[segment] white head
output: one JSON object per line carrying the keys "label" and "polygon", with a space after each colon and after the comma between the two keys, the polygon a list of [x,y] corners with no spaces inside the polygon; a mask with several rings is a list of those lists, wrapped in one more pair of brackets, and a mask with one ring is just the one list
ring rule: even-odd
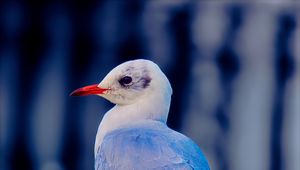
{"label": "white head", "polygon": [[90,94],[98,95],[118,105],[129,105],[150,98],[154,99],[162,96],[169,106],[171,98],[172,90],[170,83],[165,75],[156,64],[151,61],[142,59],[137,60],[128,61],[119,65],[109,72],[103,80],[98,84],[87,86],[76,90],[70,95],[75,96],[92,95]]}

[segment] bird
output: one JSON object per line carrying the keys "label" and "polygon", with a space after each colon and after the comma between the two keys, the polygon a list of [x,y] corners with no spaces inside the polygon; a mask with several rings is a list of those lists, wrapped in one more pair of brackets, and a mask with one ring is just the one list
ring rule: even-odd
{"label": "bird", "polygon": [[94,148],[95,166],[95,170],[161,170],[178,170],[210,170],[208,161],[198,145],[189,138],[182,134],[168,127],[167,122],[171,100],[172,92],[172,87],[167,77],[161,70],[158,65],[150,60],[140,59],[127,61],[113,68],[103,79],[100,83],[86,86],[73,91],[69,96],[78,96],[97,95],[107,100],[116,105],[104,114],[104,115],[98,127]]}

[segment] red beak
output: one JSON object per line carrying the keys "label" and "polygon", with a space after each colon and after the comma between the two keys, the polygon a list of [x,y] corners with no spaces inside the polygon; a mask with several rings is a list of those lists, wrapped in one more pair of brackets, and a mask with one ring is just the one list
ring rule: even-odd
{"label": "red beak", "polygon": [[70,94],[70,96],[85,96],[89,95],[104,94],[105,91],[110,90],[108,89],[98,87],[98,84],[93,84],[95,85],[91,85],[87,86],[77,89]]}

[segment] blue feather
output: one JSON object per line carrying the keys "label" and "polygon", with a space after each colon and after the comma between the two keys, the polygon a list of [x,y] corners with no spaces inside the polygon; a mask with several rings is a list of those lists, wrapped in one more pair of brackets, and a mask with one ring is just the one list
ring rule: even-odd
{"label": "blue feather", "polygon": [[96,155],[95,166],[96,170],[125,170],[136,169],[134,170],[143,169],[141,170],[150,169],[180,169],[209,170],[209,166],[207,161],[200,149],[191,139],[169,128],[163,123],[156,121],[149,121],[144,124],[137,124],[133,126],[112,131],[106,135],[100,148]]}

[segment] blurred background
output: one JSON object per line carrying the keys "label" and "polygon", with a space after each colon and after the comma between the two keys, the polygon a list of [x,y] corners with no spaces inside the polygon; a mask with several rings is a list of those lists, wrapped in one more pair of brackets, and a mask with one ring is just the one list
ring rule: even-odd
{"label": "blurred background", "polygon": [[198,143],[207,157],[213,170],[300,170],[300,3],[293,1],[283,1],[242,3],[238,1],[217,2],[181,0],[145,1],[131,1],[109,0],[103,1],[89,0],[80,2],[66,1],[20,1],[9,0],[0,2],[0,170],[26,169],[41,170],[90,170],[94,168],[93,150],[96,131],[104,113],[111,108],[112,104],[96,96],[81,98],[69,97],[69,93],[79,87],[99,82],[115,66],[125,61],[138,58],[150,59],[158,64],[167,75],[173,87],[172,105],[169,113],[168,125],[188,136]]}

